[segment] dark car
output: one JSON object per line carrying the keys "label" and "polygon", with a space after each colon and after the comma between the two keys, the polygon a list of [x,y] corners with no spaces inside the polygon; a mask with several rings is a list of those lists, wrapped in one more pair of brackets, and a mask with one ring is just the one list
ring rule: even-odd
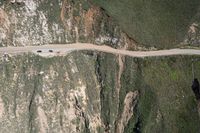
{"label": "dark car", "polygon": [[37,53],[41,53],[43,51],[41,50],[37,50]]}
{"label": "dark car", "polygon": [[53,51],[54,50],[50,50],[48,51],[52,53]]}

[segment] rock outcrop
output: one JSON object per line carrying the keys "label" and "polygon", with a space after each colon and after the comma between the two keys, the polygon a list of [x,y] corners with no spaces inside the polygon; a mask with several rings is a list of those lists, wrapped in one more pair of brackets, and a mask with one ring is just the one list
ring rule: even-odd
{"label": "rock outcrop", "polygon": [[[75,132],[79,133],[86,132],[96,133],[111,132],[109,133],[122,132],[126,133],[135,132],[147,132],[151,133],[160,132],[189,132],[198,133],[200,128],[198,123],[200,122],[195,96],[191,88],[190,76],[192,75],[189,63],[190,57],[185,57],[181,56],[158,59],[160,58],[141,59],[126,57],[123,60],[123,72],[119,66],[119,59],[116,55],[86,51],[82,52],[79,51],[70,53],[65,57],[44,58],[30,54],[27,54],[14,57],[3,57],[0,63],[0,132],[10,133],[25,132],[39,132],[43,133],[66,132],[71,133]],[[200,76],[197,71],[196,76]],[[164,75],[161,78],[160,74]]]}
{"label": "rock outcrop", "polygon": [[136,49],[136,42],[132,39],[127,36],[125,32],[123,32],[116,22],[111,17],[107,15],[105,11],[99,7],[96,6],[87,0],[79,0],[75,1],[65,0],[54,0],[56,1],[48,0],[43,1],[39,0],[21,0],[19,1],[16,0],[0,1],[0,46],[19,46],[36,45],[40,45],[54,43],[65,43],[84,42],[88,42],[101,45],[102,44],[106,44],[116,48],[124,47],[125,45],[130,49]]}
{"label": "rock outcrop", "polygon": [[[45,58],[29,53],[21,55],[13,56],[6,54],[0,58],[0,132],[5,133],[115,133],[174,133],[178,132],[183,133],[200,133],[199,101],[196,100],[191,88],[191,60],[194,58],[200,59],[198,56],[180,56],[160,57],[136,58],[114,54],[110,54],[94,51],[74,51],[64,56]],[[198,16],[199,0],[169,1],[145,1],[129,0],[125,1],[113,0],[106,1],[94,0],[0,0],[0,46],[25,46],[51,44],[82,42],[87,42],[99,45],[108,45],[118,49],[141,50],[151,50],[157,48],[169,48],[182,45],[199,46],[199,21],[194,15]],[[197,70],[195,76],[200,77],[200,71]],[[199,68],[200,64],[196,63],[194,68]]]}

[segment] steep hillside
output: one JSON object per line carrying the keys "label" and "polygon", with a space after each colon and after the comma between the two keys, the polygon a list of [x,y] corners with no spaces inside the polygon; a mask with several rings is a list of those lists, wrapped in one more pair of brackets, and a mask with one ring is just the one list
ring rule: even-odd
{"label": "steep hillside", "polygon": [[[192,71],[192,60],[195,60],[194,67],[195,77],[200,79],[200,56],[177,56],[136,58],[115,54],[111,54],[108,47],[104,47],[103,51],[110,52],[110,54],[96,51],[84,51],[78,50],[82,44],[67,49],[63,47],[58,48],[58,44],[64,44],[66,47],[69,43],[82,42],[86,42],[98,45],[108,45],[114,48],[120,49],[137,50],[151,50],[187,46],[200,46],[200,34],[199,30],[200,18],[200,0],[157,0],[152,1],[136,0],[26,0],[0,0],[0,47],[10,47],[1,49],[0,54],[0,133],[200,133],[200,100],[196,99],[195,95],[191,88],[193,78]],[[14,53],[16,49],[19,53],[33,50],[33,52],[38,54],[29,53],[18,55],[9,55],[9,50]],[[47,46],[41,50],[37,47],[22,47],[25,46],[35,46],[55,43],[53,47]],[[43,58],[40,55],[46,55],[60,55],[59,57]],[[86,45],[91,48],[93,45]],[[22,46],[20,51],[18,46]],[[71,54],[69,50],[74,50]],[[15,48],[8,46],[16,46]]]}
{"label": "steep hillside", "polygon": [[100,8],[92,4],[86,0],[53,0],[47,0],[43,1],[39,0],[0,0],[0,46],[19,46],[36,45],[40,45],[52,43],[64,43],[85,42],[89,42],[97,44],[104,44],[109,45],[113,47],[122,47],[127,46],[125,47],[134,49],[136,47],[135,42],[126,35],[126,33],[122,32],[121,29],[115,21],[110,17]]}
{"label": "steep hillside", "polygon": [[[102,53],[88,52],[75,52],[63,57],[57,57],[46,59],[30,54],[14,57],[3,57],[0,63],[0,71],[2,75],[0,78],[0,132],[7,132],[11,133],[24,132],[51,132],[66,132],[70,133],[74,132],[97,133],[109,132],[113,133],[117,132],[122,133],[136,133],[140,132],[157,133],[164,132],[169,133],[174,132],[189,133],[187,132],[198,133],[200,130],[197,102],[191,88],[192,75],[191,68],[191,58],[195,58],[199,59],[199,57],[188,57],[180,56],[174,57],[152,58],[139,59]],[[200,72],[198,69],[195,71],[198,78],[200,76]],[[200,68],[200,63],[195,63],[195,68]]]}
{"label": "steep hillside", "polygon": [[106,44],[116,48],[120,48],[125,46],[133,50],[137,50],[139,46],[149,48],[154,47],[159,49],[177,47],[184,45],[199,46],[200,42],[199,27],[200,20],[199,19],[199,10],[200,4],[199,0],[186,0],[182,1],[178,0],[150,1],[126,0],[127,1],[113,0],[53,0],[55,1],[49,0],[44,1],[38,0],[0,0],[0,46],[6,46],[11,45],[15,46],[32,45],[39,45],[51,43],[63,43],[84,42],[88,42],[98,44]]}
{"label": "steep hillside", "polygon": [[[195,17],[199,18],[199,13],[200,1],[198,0],[152,0],[154,1],[128,0],[123,1],[121,0],[92,0],[92,1],[106,10],[108,14],[114,18],[120,25],[125,32],[138,43],[148,46],[154,46],[160,48],[168,48],[177,46],[181,42],[183,42],[187,36],[187,32],[189,31],[189,27],[194,23],[198,25],[200,21],[196,21]],[[193,43],[187,40],[186,43]],[[190,36],[188,39],[190,40]],[[198,44],[200,44],[199,42],[198,40]]]}

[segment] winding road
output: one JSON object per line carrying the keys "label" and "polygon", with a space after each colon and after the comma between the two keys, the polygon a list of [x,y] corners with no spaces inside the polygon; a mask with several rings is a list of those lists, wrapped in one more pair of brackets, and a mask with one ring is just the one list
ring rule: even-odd
{"label": "winding road", "polygon": [[2,55],[7,54],[16,55],[30,52],[33,53],[37,54],[41,56],[47,57],[58,56],[63,56],[69,53],[69,52],[76,51],[84,50],[97,51],[108,53],[123,55],[125,55],[133,57],[139,57],[143,58],[146,57],[161,56],[180,55],[200,55],[200,50],[190,49],[171,49],[167,50],[147,51],[132,51],[116,49],[110,47],[105,45],[101,46],[96,45],[87,43],[76,43],[72,44],[54,44],[37,46],[33,46],[15,47],[0,47],[0,54]]}

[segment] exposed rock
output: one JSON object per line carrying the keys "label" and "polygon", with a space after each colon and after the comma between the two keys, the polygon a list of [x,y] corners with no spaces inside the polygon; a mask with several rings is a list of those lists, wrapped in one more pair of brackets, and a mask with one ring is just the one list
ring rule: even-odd
{"label": "exposed rock", "polygon": [[[175,133],[173,132],[199,133],[200,129],[200,102],[196,103],[195,96],[190,88],[191,72],[191,57],[186,56],[154,57],[141,59],[118,55],[87,51],[75,51],[64,56],[48,58],[43,58],[29,53],[24,55],[14,56],[9,55],[5,52],[0,61],[0,132],[5,133],[33,133],[37,132],[46,133],[129,133],[136,132],[159,133]],[[195,15],[199,0],[188,0],[189,4],[181,2],[181,4],[176,5],[177,1],[159,1],[153,2],[145,1],[129,0],[125,2],[118,0],[113,1],[79,0],[0,0],[0,46],[16,46],[39,45],[54,43],[58,44],[63,43],[86,42],[92,43],[98,45],[108,45],[118,49],[139,50],[154,50],[158,48],[173,47],[181,41],[185,36],[185,44],[199,45],[199,20],[195,21],[191,21],[192,16]],[[196,68],[200,67],[200,63],[196,63]],[[197,71],[196,76],[200,76],[199,71]],[[184,35],[187,30],[188,26],[188,35]]]}
{"label": "exposed rock", "polygon": [[[19,60],[12,58],[9,62],[1,61],[5,66],[0,70],[2,74],[0,83],[1,85],[0,112],[1,121],[0,122],[0,132],[39,132],[43,133],[50,132],[66,132],[70,133],[75,132],[77,133],[86,130],[93,132],[97,132],[97,128],[102,128],[100,114],[100,94],[99,84],[95,76],[94,58],[88,57],[84,55],[80,56],[83,59],[79,59],[74,55],[69,55],[66,59],[57,58],[48,60],[32,56],[31,55],[26,58],[21,57],[17,57]],[[6,79],[13,82],[7,83],[3,83]],[[62,69],[60,69],[60,65],[63,65]],[[89,69],[86,73],[85,68]],[[11,67],[15,64],[17,67]],[[46,60],[48,62],[43,65]],[[8,68],[9,70],[3,71]],[[42,64],[41,68],[39,64]],[[94,67],[91,67],[92,63]],[[14,61],[13,64],[10,62]],[[59,60],[62,62],[57,62]]]}
{"label": "exposed rock", "polygon": [[127,93],[125,98],[124,101],[124,108],[119,120],[118,120],[116,128],[116,133],[124,133],[124,129],[127,125],[130,119],[133,115],[133,111],[137,102],[138,92],[139,91],[134,91],[136,92],[129,92]]}
{"label": "exposed rock", "polygon": [[0,9],[0,44],[4,41],[9,41],[8,38],[7,34],[8,36],[10,29],[10,24],[11,24],[8,17],[7,13],[1,8]]}
{"label": "exposed rock", "polygon": [[[74,132],[78,133],[85,132],[99,133],[106,132],[114,133],[119,132],[130,132],[134,131],[155,133],[167,131],[171,132],[178,131],[191,131],[195,133],[200,130],[198,112],[195,96],[190,88],[191,82],[187,80],[188,76],[191,72],[189,62],[191,58],[182,56],[158,59],[153,58],[150,60],[142,59],[140,60],[126,56],[123,60],[123,69],[119,67],[119,58],[115,55],[91,52],[73,52],[64,57],[43,58],[35,55],[27,54],[18,56],[9,57],[9,60],[0,60],[0,117],[0,132],[10,133],[23,132],[66,132],[70,133]],[[120,90],[115,89],[120,86]],[[164,76],[160,77],[161,72]],[[139,88],[137,91],[133,88]],[[173,58],[177,59],[172,62]]]}
{"label": "exposed rock", "polygon": [[101,44],[105,44],[117,48],[124,47],[122,46],[127,45],[129,49],[136,49],[136,42],[127,36],[121,29],[114,20],[105,13],[105,11],[86,0],[85,1],[79,0],[78,1],[62,0],[64,1],[58,0],[53,1],[49,0],[44,1],[38,0],[13,0],[9,2],[4,1],[1,7],[0,14],[2,23],[0,23],[0,32],[1,36],[0,41],[0,45],[5,46],[9,46],[11,45],[16,46],[39,45],[47,44],[52,43],[64,43],[85,42],[89,42],[101,45]]}

